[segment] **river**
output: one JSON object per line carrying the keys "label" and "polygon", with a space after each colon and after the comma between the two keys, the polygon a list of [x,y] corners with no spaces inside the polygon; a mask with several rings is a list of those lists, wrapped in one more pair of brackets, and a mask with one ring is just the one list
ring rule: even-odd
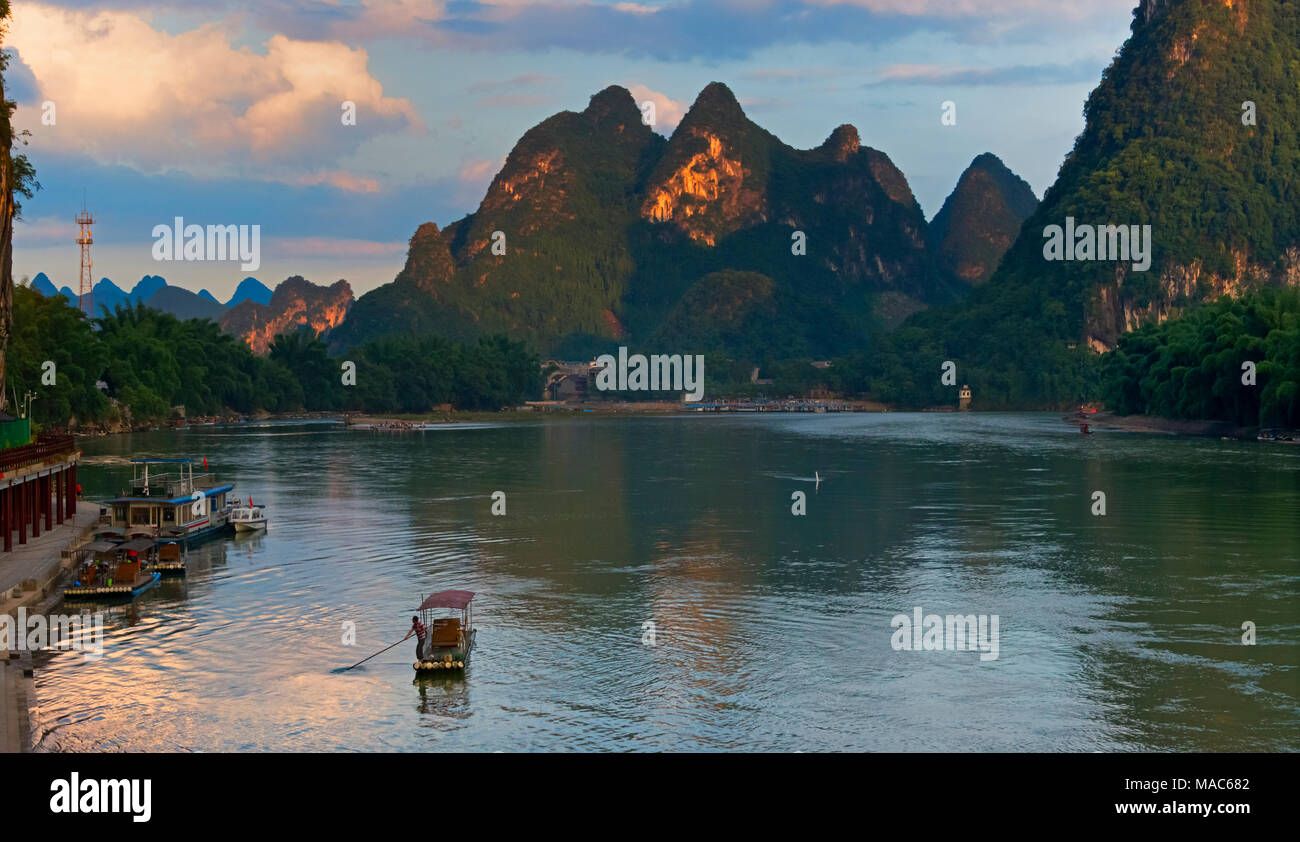
{"label": "river", "polygon": [[[107,608],[104,658],[88,662],[77,652],[56,653],[37,671],[34,728],[40,751],[570,750],[883,751],[1296,751],[1300,744],[1300,447],[1116,432],[1081,436],[1056,415],[970,413],[581,418],[445,426],[422,432],[361,432],[321,423],[207,427],[87,440],[81,478],[87,499],[109,498],[127,484],[130,456],[193,456],[270,510],[271,528],[263,534],[215,539],[191,549],[189,577],[161,584],[128,607]],[[422,595],[442,589],[473,590],[477,644],[464,678],[415,679],[411,640],[349,672],[335,671],[401,638]],[[896,649],[895,616],[925,614],[997,617],[997,652]],[[506,514],[492,515],[495,491],[505,492]],[[804,492],[806,514],[792,514],[794,492]],[[1254,623],[1256,644],[1243,644],[1243,623]],[[1105,493],[1106,515],[1093,514],[1097,491]]]}

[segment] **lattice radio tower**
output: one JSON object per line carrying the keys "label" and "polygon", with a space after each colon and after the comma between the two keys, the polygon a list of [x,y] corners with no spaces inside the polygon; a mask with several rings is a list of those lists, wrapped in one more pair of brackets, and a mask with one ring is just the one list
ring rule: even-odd
{"label": "lattice radio tower", "polygon": [[83,310],[88,317],[93,316],[93,294],[90,249],[93,240],[91,230],[94,220],[93,216],[86,211],[83,204],[83,209],[75,220],[79,227],[79,233],[75,241],[80,245],[80,294],[79,301]]}

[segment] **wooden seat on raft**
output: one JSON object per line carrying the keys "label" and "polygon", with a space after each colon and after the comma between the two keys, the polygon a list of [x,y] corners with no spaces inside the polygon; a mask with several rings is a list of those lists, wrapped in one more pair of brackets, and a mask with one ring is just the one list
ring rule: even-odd
{"label": "wooden seat on raft", "polygon": [[459,618],[440,618],[432,621],[428,646],[435,648],[458,647],[461,643],[461,622]]}

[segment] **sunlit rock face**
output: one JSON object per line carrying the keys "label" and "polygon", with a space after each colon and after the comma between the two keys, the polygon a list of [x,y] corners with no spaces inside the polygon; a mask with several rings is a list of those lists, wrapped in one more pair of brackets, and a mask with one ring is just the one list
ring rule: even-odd
{"label": "sunlit rock face", "polygon": [[244,301],[229,310],[220,320],[221,329],[240,338],[257,354],[266,354],[276,336],[307,328],[316,336],[321,336],[343,322],[353,302],[353,293],[347,281],[341,279],[328,287],[317,285],[296,275],[287,279],[275,289],[269,304],[263,305],[253,301]]}
{"label": "sunlit rock face", "polygon": [[[827,356],[862,346],[870,332],[954,295],[935,270],[924,217],[903,175],[884,153],[862,145],[858,129],[842,124],[816,149],[796,150],[750,120],[731,90],[719,82],[706,86],[668,139],[644,123],[642,112],[628,90],[614,85],[596,94],[582,112],[561,112],[527,131],[511,151],[475,212],[440,229],[428,222],[413,235],[406,265],[393,283],[364,295],[330,341],[336,351],[394,332],[432,333],[462,341],[497,331],[530,341],[543,353],[583,357],[605,340],[648,341],[671,325],[681,326],[684,299],[705,307],[707,294],[733,290],[738,278],[761,274],[771,281],[761,312],[774,314],[774,353]],[[733,352],[753,344],[729,333],[718,337],[720,351]],[[808,248],[794,249],[793,238],[803,238]]]}

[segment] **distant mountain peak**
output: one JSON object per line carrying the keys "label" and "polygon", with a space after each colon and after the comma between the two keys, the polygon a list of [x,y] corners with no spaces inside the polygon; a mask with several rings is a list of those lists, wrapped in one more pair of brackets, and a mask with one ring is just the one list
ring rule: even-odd
{"label": "distant mountain peak", "polygon": [[30,281],[30,288],[47,297],[51,297],[55,295],[59,294],[59,290],[44,272],[40,272]]}
{"label": "distant mountain peak", "polygon": [[691,107],[692,111],[699,110],[744,116],[744,111],[735,95],[726,84],[714,81],[708,84],[700,93]]}
{"label": "distant mountain peak", "polygon": [[146,301],[160,290],[168,285],[166,280],[163,277],[155,275],[144,275],[131,290],[130,296],[139,300]]}
{"label": "distant mountain peak", "polygon": [[861,145],[858,130],[853,125],[843,124],[836,128],[828,137],[819,149],[830,154],[833,160],[843,162],[858,151]]}
{"label": "distant mountain peak", "polygon": [[941,268],[960,283],[978,286],[989,279],[1018,235],[1025,221],[1037,209],[1038,201],[1030,186],[1004,165],[1000,158],[990,152],[976,157],[960,177],[956,186],[930,224],[931,237],[937,248],[937,258]]}
{"label": "distant mountain peak", "polygon": [[240,282],[231,298],[225,303],[229,307],[233,307],[247,300],[253,301],[260,304],[269,304],[273,291],[254,277],[247,277]]}
{"label": "distant mountain peak", "polygon": [[592,96],[587,107],[582,113],[594,123],[603,123],[609,121],[642,124],[642,116],[638,105],[630,91],[620,85],[611,85]]}

